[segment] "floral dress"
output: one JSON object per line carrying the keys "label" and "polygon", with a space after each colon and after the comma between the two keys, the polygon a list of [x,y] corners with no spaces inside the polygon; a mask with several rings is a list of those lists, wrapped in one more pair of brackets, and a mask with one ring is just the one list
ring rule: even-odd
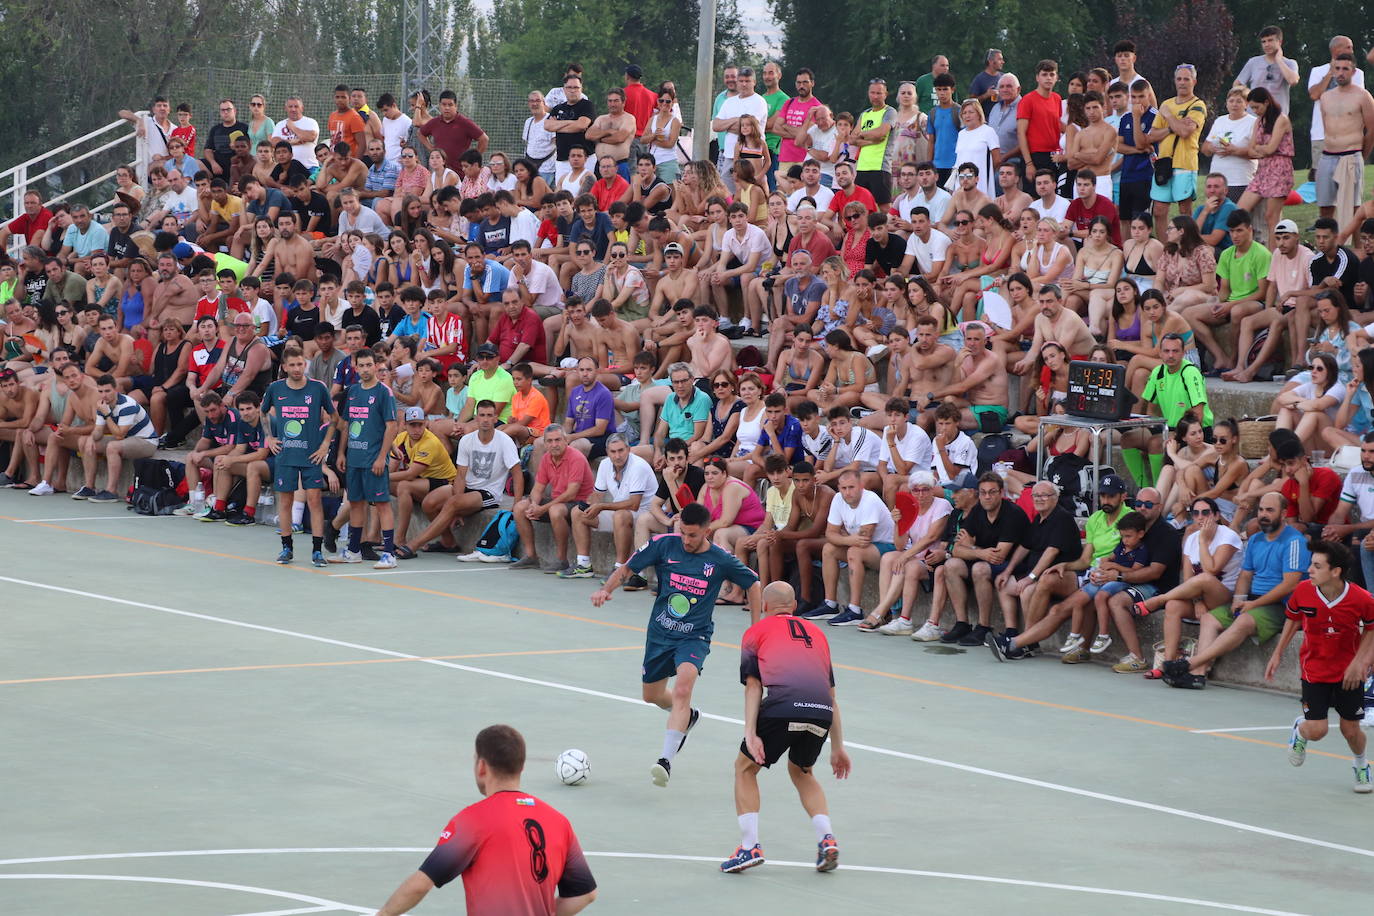
{"label": "floral dress", "polygon": [[[1245,191],[1256,193],[1263,198],[1286,198],[1294,186],[1294,173],[1293,160],[1295,149],[1292,130],[1290,129],[1283,138],[1275,152],[1259,160],[1254,176]],[[1264,131],[1263,120],[1256,124],[1253,143],[1257,145],[1269,142],[1273,134]]]}

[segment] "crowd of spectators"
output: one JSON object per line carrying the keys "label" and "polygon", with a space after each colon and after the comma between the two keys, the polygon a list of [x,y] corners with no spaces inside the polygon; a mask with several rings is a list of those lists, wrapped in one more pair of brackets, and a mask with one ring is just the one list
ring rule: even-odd
{"label": "crowd of spectators", "polygon": [[[246,121],[227,98],[201,141],[186,107],[155,99],[148,114],[124,111],[146,142],[149,160],[121,170],[109,224],[31,191],[0,238],[18,257],[0,256],[4,343],[0,381],[0,441],[9,444],[3,486],[113,502],[124,464],[184,443],[188,475],[212,495],[196,518],[248,526],[275,489],[284,543],[308,506],[315,538],[340,563],[458,553],[455,528],[489,509],[513,512],[507,549],[459,556],[567,578],[592,577],[595,534],[611,539],[617,567],[694,501],[709,510],[711,538],[772,579],[795,577],[804,614],[864,632],[992,649],[1003,660],[1024,658],[1067,623],[1061,661],[1076,664],[1124,644],[1116,670],[1200,688],[1217,657],[1282,630],[1284,603],[1308,570],[1308,536],[1353,544],[1367,583],[1374,567],[1374,212],[1359,167],[1374,149],[1374,106],[1349,39],[1338,35],[1306,83],[1270,27],[1218,112],[1194,94],[1195,68],[1180,63],[1159,88],[1137,74],[1132,42],[1115,45],[1114,66],[1064,74],[1052,59],[1033,64],[1025,87],[994,49],[961,102],[946,57],[913,82],[872,81],[857,114],[815,98],[813,71],[797,69],[789,96],[780,66],[728,67],[712,115],[712,157],[690,159],[673,84],[649,88],[633,65],[624,84],[593,94],[574,63],[550,92],[531,91],[521,151],[498,152],[449,91],[405,99],[340,85],[323,126],[292,96],[275,122],[255,95]],[[1159,416],[1166,430],[1123,440],[1122,468],[1081,493],[1090,437],[1070,426],[1033,438],[1042,417],[1063,411],[1071,361],[1120,363],[1139,410]],[[1206,378],[1283,380],[1267,457],[1253,467],[1240,455],[1237,423],[1212,416]],[[321,473],[281,485],[282,387],[322,392]],[[1308,228],[1283,215],[1296,179],[1290,105],[1311,103],[1318,219]],[[339,455],[370,435],[381,493],[356,491]],[[1163,610],[1165,662],[1156,669],[1135,624]],[[357,391],[386,391],[384,423],[351,422]],[[1362,462],[1342,480],[1324,457],[1353,444]],[[548,524],[556,550],[538,553],[538,525]],[[985,455],[990,435],[1025,443]],[[85,481],[68,480],[70,455],[81,454]],[[1195,648],[1182,637],[1184,620],[1201,622]]]}

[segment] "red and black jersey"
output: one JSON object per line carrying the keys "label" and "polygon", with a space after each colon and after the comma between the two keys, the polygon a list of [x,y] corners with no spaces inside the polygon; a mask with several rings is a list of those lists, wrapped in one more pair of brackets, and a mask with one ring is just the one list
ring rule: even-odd
{"label": "red and black jersey", "polygon": [[741,648],[741,684],[750,677],[759,678],[766,690],[759,712],[760,718],[781,718],[829,721],[833,714],[831,691],[834,681],[828,642],[819,627],[808,620],[791,615],[769,615],[749,628],[743,636]]}
{"label": "red and black jersey", "polygon": [[462,875],[467,912],[508,916],[552,916],[556,910],[555,896],[574,897],[588,894],[597,887],[568,819],[542,800],[518,791],[502,791],[465,808],[450,820],[434,849],[419,868],[439,887]]}
{"label": "red and black jersey", "polygon": [[1341,593],[1330,602],[1310,580],[1302,580],[1289,598],[1286,610],[1287,617],[1299,622],[1305,635],[1299,656],[1302,679],[1310,683],[1332,683],[1341,681],[1349,664],[1356,656],[1364,627],[1374,626],[1374,596],[1359,586],[1347,583]]}

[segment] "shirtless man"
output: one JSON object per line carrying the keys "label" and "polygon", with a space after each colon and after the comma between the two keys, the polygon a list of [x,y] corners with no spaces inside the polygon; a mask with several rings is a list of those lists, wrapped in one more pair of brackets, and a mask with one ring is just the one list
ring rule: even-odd
{"label": "shirtless man", "polygon": [[944,386],[929,393],[928,400],[946,400],[961,408],[961,429],[980,429],[982,415],[991,415],[1005,425],[1008,417],[1008,376],[1000,358],[996,352],[986,347],[988,331],[983,323],[974,321],[966,324],[964,332],[965,345],[956,358],[956,377]]}
{"label": "shirtless man", "polygon": [[1009,222],[1017,225],[1021,213],[1030,206],[1032,199],[1021,187],[1020,175],[1015,163],[1003,163],[998,169],[998,181],[1002,194],[994,202]]}
{"label": "shirtless man", "polygon": [[279,213],[277,218],[278,238],[269,243],[273,251],[273,262],[278,275],[284,272],[289,273],[299,280],[313,280],[317,277],[313,248],[307,239],[298,234],[298,215],[293,211]]}
{"label": "shirtless man", "polygon": [[[31,428],[41,403],[40,396],[36,390],[21,385],[14,369],[0,369],[0,440],[12,443],[10,460],[4,473],[0,475],[0,488],[30,489],[40,481],[40,470],[37,441]],[[26,468],[25,483],[17,483],[21,461]]]}
{"label": "shirtless man", "polygon": [[717,371],[722,369],[731,370],[734,365],[734,355],[729,339],[718,332],[718,314],[715,308],[709,305],[696,306],[693,312],[694,332],[686,344],[690,355],[689,364],[698,379],[708,379]]}
{"label": "shirtless man", "polygon": [[649,310],[651,316],[660,316],[660,307],[670,305],[683,298],[692,298],[699,286],[698,272],[693,268],[686,266],[685,251],[682,245],[676,241],[672,241],[663,246],[662,252],[665,269],[659,276]]}
{"label": "shirtless man", "polygon": [[634,325],[620,318],[608,300],[600,299],[593,304],[592,316],[599,328],[599,353],[609,354],[609,360],[606,364],[608,373],[615,377],[612,381],[602,378],[603,383],[614,391],[633,380],[632,362],[634,355],[640,351],[641,338]]}
{"label": "shirtless man", "polygon": [[86,362],[86,372],[92,379],[107,374],[115,377],[121,392],[128,392],[131,387],[131,377],[138,374],[132,336],[120,333],[113,316],[105,315],[99,319],[98,326],[99,337]]}
{"label": "shirtless man", "polygon": [[994,202],[979,188],[979,167],[973,163],[965,162],[958,165],[956,172],[958,185],[951,198],[942,220],[943,225],[951,228],[956,215],[961,209],[976,214],[985,206]]}
{"label": "shirtless man", "polygon": [[1048,341],[1057,342],[1065,348],[1072,359],[1085,359],[1097,343],[1083,319],[1075,312],[1065,307],[1062,289],[1057,284],[1048,283],[1041,286],[1035,297],[1041,311],[1034,324],[1034,333],[1030,349],[1025,356],[1012,367],[1011,371],[1025,378],[1030,371],[1043,344]]}
{"label": "shirtless man", "polygon": [[1352,83],[1355,67],[1353,54],[1342,53],[1330,63],[1330,76],[1336,88],[1325,90],[1318,101],[1325,132],[1324,147],[1315,170],[1320,217],[1337,219],[1343,225],[1362,201],[1363,164],[1374,150],[1374,99],[1368,91]]}
{"label": "shirtless man", "polygon": [[339,142],[333,148],[334,154],[327,163],[321,167],[315,180],[315,187],[323,192],[332,209],[338,210],[338,193],[346,188],[352,188],[359,191],[363,190],[367,176],[367,168],[360,159],[354,157],[349,142]]}
{"label": "shirtless man", "polygon": [[146,311],[146,319],[175,320],[185,327],[189,326],[194,315],[198,294],[194,281],[179,271],[175,256],[169,252],[165,252],[157,258],[157,269],[154,279],[153,298]]}
{"label": "shirtless man", "polygon": [[[50,430],[46,440],[47,448],[45,474],[52,485],[52,492],[65,492],[65,481],[71,453],[78,451],[81,441],[89,431],[94,422],[99,393],[95,379],[84,374],[76,363],[68,363],[62,368],[60,380],[68,391],[65,408],[60,418],[54,418],[56,426]],[[42,493],[41,486],[33,491],[36,496]]]}
{"label": "shirtless man", "polygon": [[934,316],[926,315],[916,321],[917,342],[908,350],[903,367],[903,377],[908,380],[907,391],[910,405],[909,418],[929,434],[935,428],[935,412],[940,404],[926,401],[927,393],[941,390],[949,384],[956,365],[957,352],[951,346],[939,342],[939,322]]}
{"label": "shirtless man", "polygon": [[575,386],[577,377],[575,368],[563,369],[559,364],[570,355],[574,360],[589,356],[600,364],[604,359],[605,350],[601,348],[600,328],[589,319],[587,307],[578,297],[569,297],[562,316],[564,320],[552,346],[548,353],[548,364],[531,362],[532,370],[549,402],[552,416],[558,414],[560,393],[565,387],[565,380],[571,378]]}
{"label": "shirtless man", "polygon": [[1084,112],[1089,125],[1078,131],[1070,142],[1067,163],[1070,170],[1089,169],[1096,175],[1096,192],[1111,201],[1112,196],[1112,163],[1117,141],[1117,130],[1104,120],[1104,100],[1099,92],[1091,91],[1085,95]]}
{"label": "shirtless man", "polygon": [[654,373],[654,378],[665,378],[670,364],[683,360],[687,354],[685,349],[687,341],[695,332],[693,313],[695,306],[690,298],[681,298],[675,301],[664,320],[651,326],[646,335],[645,348],[657,354],[657,368]]}

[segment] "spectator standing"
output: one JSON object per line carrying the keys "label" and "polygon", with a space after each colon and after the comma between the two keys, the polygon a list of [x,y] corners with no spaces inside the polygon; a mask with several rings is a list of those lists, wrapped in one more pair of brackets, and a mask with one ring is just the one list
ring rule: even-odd
{"label": "spectator standing", "polygon": [[735,81],[735,93],[722,101],[710,125],[722,139],[717,167],[720,175],[728,190],[733,194],[736,188],[733,171],[740,135],[741,118],[746,115],[754,117],[759,125],[766,124],[768,119],[768,102],[754,91],[755,77],[752,68],[745,67],[738,70]]}
{"label": "spectator standing", "polygon": [[634,63],[624,68],[625,84],[623,89],[624,109],[634,117],[636,123],[635,136],[642,136],[656,108],[658,95],[643,84],[643,69]]}
{"label": "spectator standing", "polygon": [[449,163],[457,163],[464,152],[474,145],[479,153],[485,153],[489,142],[488,136],[475,122],[459,113],[456,93],[450,89],[440,92],[438,117],[430,118],[419,128],[417,133],[426,150],[443,149]]}
{"label": "spectator standing", "polygon": [[[795,76],[795,87],[796,95],[786,100],[767,126],[779,135],[780,141],[774,157],[778,161],[779,169],[785,173],[792,165],[803,164],[809,158],[807,148],[804,142],[806,130],[814,121],[812,110],[822,104],[813,94],[815,75],[810,68],[802,67],[797,70]],[[817,205],[823,209],[824,205],[818,200]],[[789,203],[789,209],[796,208]]]}
{"label": "spectator standing", "polygon": [[1258,163],[1249,153],[1257,117],[1249,111],[1247,104],[1247,90],[1234,86],[1226,96],[1226,115],[1215,119],[1201,147],[1202,153],[1210,157],[1210,167],[1213,174],[1221,175],[1226,180],[1226,196],[1232,203],[1237,203],[1254,176]]}
{"label": "spectator standing", "polygon": [[770,190],[776,187],[775,177],[779,164],[779,155],[782,136],[777,127],[781,110],[790,101],[790,97],[780,88],[782,73],[780,65],[772,60],[764,64],[761,73],[763,80],[764,90],[761,94],[767,104],[767,118],[765,122],[760,122],[765,128],[765,138],[769,153],[770,166],[767,172],[767,185]]}
{"label": "spectator standing", "polygon": [[[1329,42],[1330,62],[1311,68],[1307,82],[1308,94],[1313,102],[1310,131],[1311,147],[1311,159],[1314,171],[1321,157],[1325,144],[1325,133],[1320,100],[1325,91],[1336,87],[1337,83],[1331,73],[1333,63],[1343,55],[1350,55],[1353,63],[1354,48],[1353,41],[1346,35],[1336,35]],[[1356,67],[1352,73],[1351,83],[1360,89],[1364,88],[1364,72]]]}
{"label": "spectator standing", "polygon": [[594,145],[587,140],[586,133],[597,115],[591,101],[583,96],[581,76],[572,74],[565,77],[563,90],[565,99],[549,110],[549,114],[543,121],[544,130],[554,134],[555,148],[555,166],[554,185],[561,185],[563,179],[574,169],[569,160],[569,152],[575,148],[582,150],[588,159],[587,168],[592,168],[591,156]]}
{"label": "spectator standing", "polygon": [[308,170],[316,169],[320,164],[315,153],[315,147],[320,138],[319,124],[315,119],[305,116],[303,102],[298,96],[291,96],[286,99],[285,106],[286,118],[276,124],[271,134],[272,140],[283,141],[290,145],[291,160],[299,163]]}
{"label": "spectator standing", "polygon": [[869,81],[868,92],[869,108],[860,113],[855,129],[851,135],[851,144],[859,149],[855,180],[856,184],[868,190],[878,206],[885,208],[891,201],[892,181],[891,166],[892,130],[896,122],[896,112],[887,102],[887,85],[880,77]]}
{"label": "spectator standing", "polygon": [[986,115],[998,100],[998,88],[1003,75],[1004,55],[999,49],[993,48],[987,51],[985,58],[985,67],[970,81],[969,96],[980,102]]}
{"label": "spectator standing", "polygon": [[1036,173],[1042,169],[1051,171],[1057,178],[1061,167],[1053,158],[1053,153],[1060,147],[1061,135],[1062,98],[1053,90],[1058,78],[1057,62],[1046,59],[1038,63],[1036,73],[1036,88],[1022,97],[1017,107],[1018,141],[1024,166],[1025,182],[1024,189],[1029,193],[1033,191]]}
{"label": "spectator standing", "polygon": [[1299,66],[1297,61],[1283,56],[1283,33],[1281,28],[1272,25],[1262,28],[1258,35],[1262,53],[1248,59],[1235,79],[1234,86],[1249,89],[1263,88],[1267,90],[1285,116],[1290,112],[1290,88],[1299,81]]}
{"label": "spectator standing", "polygon": [[[1148,135],[1151,142],[1158,145],[1157,175],[1150,189],[1156,226],[1163,226],[1169,218],[1170,203],[1177,203],[1181,214],[1190,212],[1195,194],[1200,142],[1207,115],[1207,104],[1195,95],[1196,67],[1191,64],[1180,64],[1174,71],[1175,96],[1160,103],[1155,126]],[[1158,174],[1167,166],[1159,164],[1166,159],[1170,177],[1161,184]]]}

